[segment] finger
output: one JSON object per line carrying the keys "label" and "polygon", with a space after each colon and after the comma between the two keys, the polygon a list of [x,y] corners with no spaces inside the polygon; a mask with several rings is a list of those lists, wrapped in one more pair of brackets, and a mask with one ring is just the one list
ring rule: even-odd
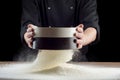
{"label": "finger", "polygon": [[30,43],[28,43],[28,47],[32,48],[32,44]]}
{"label": "finger", "polygon": [[27,39],[33,36],[29,33],[26,33],[25,35],[25,39]]}
{"label": "finger", "polygon": [[83,28],[77,27],[76,30],[77,32],[82,33],[83,32]]}
{"label": "finger", "polygon": [[81,39],[76,39],[76,43],[78,44],[82,44],[83,42],[83,40]]}
{"label": "finger", "polygon": [[33,30],[32,26],[31,28],[30,26],[27,30],[27,32],[32,32]]}
{"label": "finger", "polygon": [[28,38],[27,41],[29,43],[31,43],[33,41],[32,38]]}
{"label": "finger", "polygon": [[80,24],[76,27],[80,27],[83,28],[85,26],[82,24]]}
{"label": "finger", "polygon": [[77,26],[76,29],[77,32],[82,33],[83,32],[83,28],[84,26],[85,25],[81,24]]}
{"label": "finger", "polygon": [[28,37],[28,35],[29,34],[25,33],[24,38],[27,43],[32,39],[32,37]]}
{"label": "finger", "polygon": [[26,38],[27,36],[29,38],[34,36],[34,33],[32,32],[27,32],[26,34]]}
{"label": "finger", "polygon": [[82,39],[78,39],[76,40],[77,48],[79,48],[79,49],[83,47],[83,40]]}
{"label": "finger", "polygon": [[31,27],[35,25],[31,24],[28,24],[27,27],[30,28],[30,27],[33,28]]}
{"label": "finger", "polygon": [[34,29],[38,27],[32,24],[30,24],[26,27],[31,28],[33,28]]}
{"label": "finger", "polygon": [[80,44],[78,44],[77,47],[78,49],[82,49],[80,48],[84,47]]}
{"label": "finger", "polygon": [[32,38],[29,38],[27,41],[28,46],[31,48],[32,48],[32,40],[33,42]]}
{"label": "finger", "polygon": [[83,37],[83,34],[81,33],[76,32],[74,35],[75,35],[75,37],[79,39]]}
{"label": "finger", "polygon": [[33,31],[33,29],[34,25],[32,24],[28,24],[27,28],[28,26],[28,30],[26,31]]}

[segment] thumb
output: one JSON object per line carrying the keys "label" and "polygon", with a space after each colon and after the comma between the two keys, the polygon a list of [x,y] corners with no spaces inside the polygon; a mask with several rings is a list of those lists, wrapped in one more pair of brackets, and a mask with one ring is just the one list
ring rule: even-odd
{"label": "thumb", "polygon": [[28,27],[29,28],[33,28],[33,29],[38,27],[32,24],[28,24],[27,28]]}
{"label": "thumb", "polygon": [[84,28],[84,25],[83,24],[79,24],[78,27]]}

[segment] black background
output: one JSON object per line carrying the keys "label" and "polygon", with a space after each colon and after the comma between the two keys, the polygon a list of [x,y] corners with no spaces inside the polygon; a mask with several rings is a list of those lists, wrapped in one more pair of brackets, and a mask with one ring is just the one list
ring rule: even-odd
{"label": "black background", "polygon": [[[101,37],[100,42],[96,45],[91,47],[89,51],[96,56],[97,61],[120,61],[120,51],[119,47],[120,42],[119,35],[120,34],[119,25],[120,22],[119,21],[120,18],[119,13],[119,4],[116,4],[119,2],[114,2],[109,0],[108,2],[104,0],[97,0],[98,2],[98,7],[99,21],[100,19],[99,23],[101,30]],[[22,46],[22,44],[20,38],[20,28],[21,10],[21,0],[5,0],[0,3],[1,8],[0,15],[0,49],[0,61],[11,61],[13,60],[13,56],[17,54]]]}

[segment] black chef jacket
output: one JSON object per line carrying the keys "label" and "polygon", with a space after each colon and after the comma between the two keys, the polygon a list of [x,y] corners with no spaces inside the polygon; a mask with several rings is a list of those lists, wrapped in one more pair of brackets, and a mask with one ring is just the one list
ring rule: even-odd
{"label": "black chef jacket", "polygon": [[[97,32],[98,32],[96,41],[94,42],[98,41],[99,37],[99,29],[98,20],[97,7],[96,0],[22,0],[22,10],[21,27],[21,38],[24,43],[23,36],[23,35],[26,31],[27,27],[26,27],[29,23],[33,24],[37,26],[48,27],[48,26],[55,27],[75,27],[80,24],[84,24],[84,29],[86,29],[88,27],[92,27],[96,28]],[[86,46],[81,49],[82,55],[87,53],[87,46]]]}

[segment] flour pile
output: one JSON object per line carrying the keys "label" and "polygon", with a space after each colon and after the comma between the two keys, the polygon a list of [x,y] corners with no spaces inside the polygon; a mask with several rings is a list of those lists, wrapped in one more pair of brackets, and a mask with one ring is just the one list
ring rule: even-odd
{"label": "flour pile", "polygon": [[40,51],[39,49],[37,57],[33,62],[27,63],[18,64],[14,65],[15,64],[11,65],[7,65],[2,68],[2,70],[0,67],[0,72],[11,73],[25,73],[30,72],[41,71],[47,69],[53,68],[63,64],[71,60],[72,58],[73,52],[74,54],[73,50],[42,50]]}
{"label": "flour pile", "polygon": [[37,57],[31,66],[31,69],[29,70],[34,71],[39,71],[47,69],[50,69],[61,65],[71,60],[72,58],[73,52],[74,54],[73,50],[41,50],[43,51],[39,51],[39,53]]}

